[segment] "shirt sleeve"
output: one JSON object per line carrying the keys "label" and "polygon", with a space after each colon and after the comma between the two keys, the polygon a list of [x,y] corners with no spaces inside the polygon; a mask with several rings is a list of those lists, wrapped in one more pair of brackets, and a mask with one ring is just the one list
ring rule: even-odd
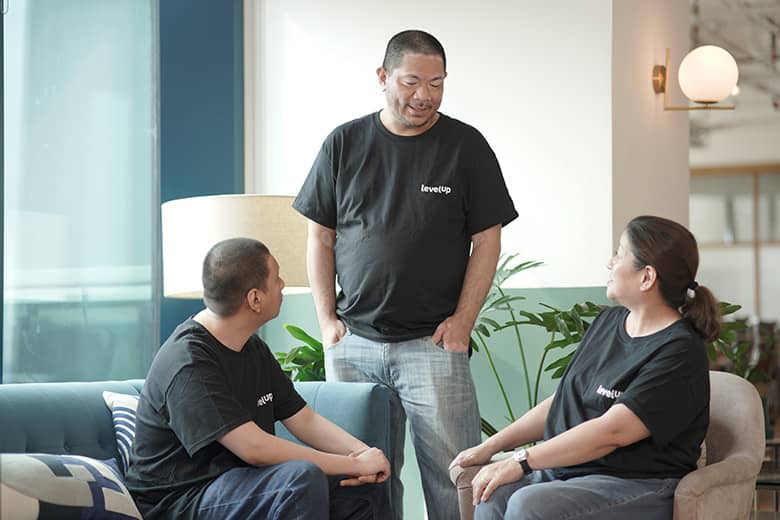
{"label": "shirt sleeve", "polygon": [[335,168],[332,158],[332,136],[330,135],[321,148],[303,185],[293,203],[292,207],[307,218],[321,225],[332,229],[336,228],[337,221],[336,200],[336,181]]}
{"label": "shirt sleeve", "polygon": [[197,366],[197,374],[193,366],[184,367],[173,379],[167,390],[164,404],[169,425],[189,455],[192,456],[203,447],[215,441],[237,427],[253,419],[234,397],[225,384],[224,378],[216,365],[202,363]]}
{"label": "shirt sleeve", "polygon": [[[661,348],[656,356],[643,367],[637,376],[615,402],[624,404],[639,417],[651,433],[653,441],[660,446],[665,446],[687,428],[695,418],[704,413],[708,413],[709,399],[709,377],[703,343],[692,338],[686,339],[677,339]],[[694,349],[702,349],[700,354]]]}
{"label": "shirt sleeve", "polygon": [[467,215],[467,228],[470,235],[483,231],[498,224],[505,226],[515,219],[518,215],[508,191],[501,169],[495,154],[485,139],[480,133],[476,132],[473,144],[472,162],[468,178]]}

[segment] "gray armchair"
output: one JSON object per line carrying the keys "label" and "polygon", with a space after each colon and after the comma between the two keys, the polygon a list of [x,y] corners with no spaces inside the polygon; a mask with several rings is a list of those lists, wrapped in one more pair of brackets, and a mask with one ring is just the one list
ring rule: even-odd
{"label": "gray armchair", "polygon": [[[711,389],[710,424],[705,440],[706,452],[706,464],[681,479],[675,492],[674,520],[725,520],[748,519],[752,508],[756,478],[761,468],[765,452],[765,438],[763,408],[759,395],[752,384],[737,376],[723,372],[710,372]],[[473,520],[473,514],[471,482],[479,466],[465,468],[455,467],[451,472],[451,479],[457,488],[461,520]]]}

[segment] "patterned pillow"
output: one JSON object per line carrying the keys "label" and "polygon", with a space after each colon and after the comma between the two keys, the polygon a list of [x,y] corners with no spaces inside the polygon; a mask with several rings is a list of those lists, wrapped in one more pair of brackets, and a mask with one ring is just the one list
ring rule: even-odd
{"label": "patterned pillow", "polygon": [[123,476],[127,471],[129,462],[129,455],[135,435],[136,417],[136,412],[138,401],[138,396],[124,394],[104,391],[102,395],[104,400],[112,413],[114,427],[117,447],[121,459]]}
{"label": "patterned pillow", "polygon": [[141,516],[131,496],[118,475],[101,462],[84,456],[43,454],[0,454],[0,519],[37,519],[41,520],[82,519],[140,520]]}

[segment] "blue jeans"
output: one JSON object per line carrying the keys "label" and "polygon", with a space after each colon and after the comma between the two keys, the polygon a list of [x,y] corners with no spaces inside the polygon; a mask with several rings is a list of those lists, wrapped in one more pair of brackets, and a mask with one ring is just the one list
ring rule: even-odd
{"label": "blue jeans", "polygon": [[[326,517],[335,520],[370,520],[379,516],[370,497],[372,485],[353,487],[342,487],[338,485],[339,477],[328,477],[313,463],[297,460],[264,467],[244,467],[231,469],[220,476],[207,487],[199,505],[197,515],[198,520],[263,520],[268,519],[301,520],[321,520]],[[323,515],[324,511],[329,511],[329,515]]]}
{"label": "blue jeans", "polygon": [[459,518],[456,489],[449,479],[448,465],[461,450],[478,444],[481,440],[479,411],[467,353],[451,353],[433,343],[430,336],[413,340],[393,343],[379,343],[348,332],[342,340],[324,350],[327,380],[355,382],[374,382],[386,385],[394,392],[391,404],[391,497],[394,519],[402,519],[403,487],[399,478],[403,460],[406,418],[410,421],[411,437],[419,466],[429,520],[451,520]]}
{"label": "blue jeans", "polygon": [[628,479],[604,475],[590,475],[557,481],[550,470],[537,471],[515,483],[507,484],[496,489],[487,502],[479,504],[475,510],[474,520],[625,520],[670,520],[673,515],[673,497],[679,479]]}

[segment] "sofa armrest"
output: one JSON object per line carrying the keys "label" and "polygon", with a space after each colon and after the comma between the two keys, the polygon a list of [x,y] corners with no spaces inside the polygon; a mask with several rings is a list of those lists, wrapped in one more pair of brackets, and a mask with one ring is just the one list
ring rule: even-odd
{"label": "sofa armrest", "polygon": [[[295,382],[295,389],[314,411],[331,421],[370,446],[380,448],[390,459],[390,390],[385,386],[373,383],[315,382]],[[297,441],[281,423],[276,424],[276,434],[289,440]]]}

